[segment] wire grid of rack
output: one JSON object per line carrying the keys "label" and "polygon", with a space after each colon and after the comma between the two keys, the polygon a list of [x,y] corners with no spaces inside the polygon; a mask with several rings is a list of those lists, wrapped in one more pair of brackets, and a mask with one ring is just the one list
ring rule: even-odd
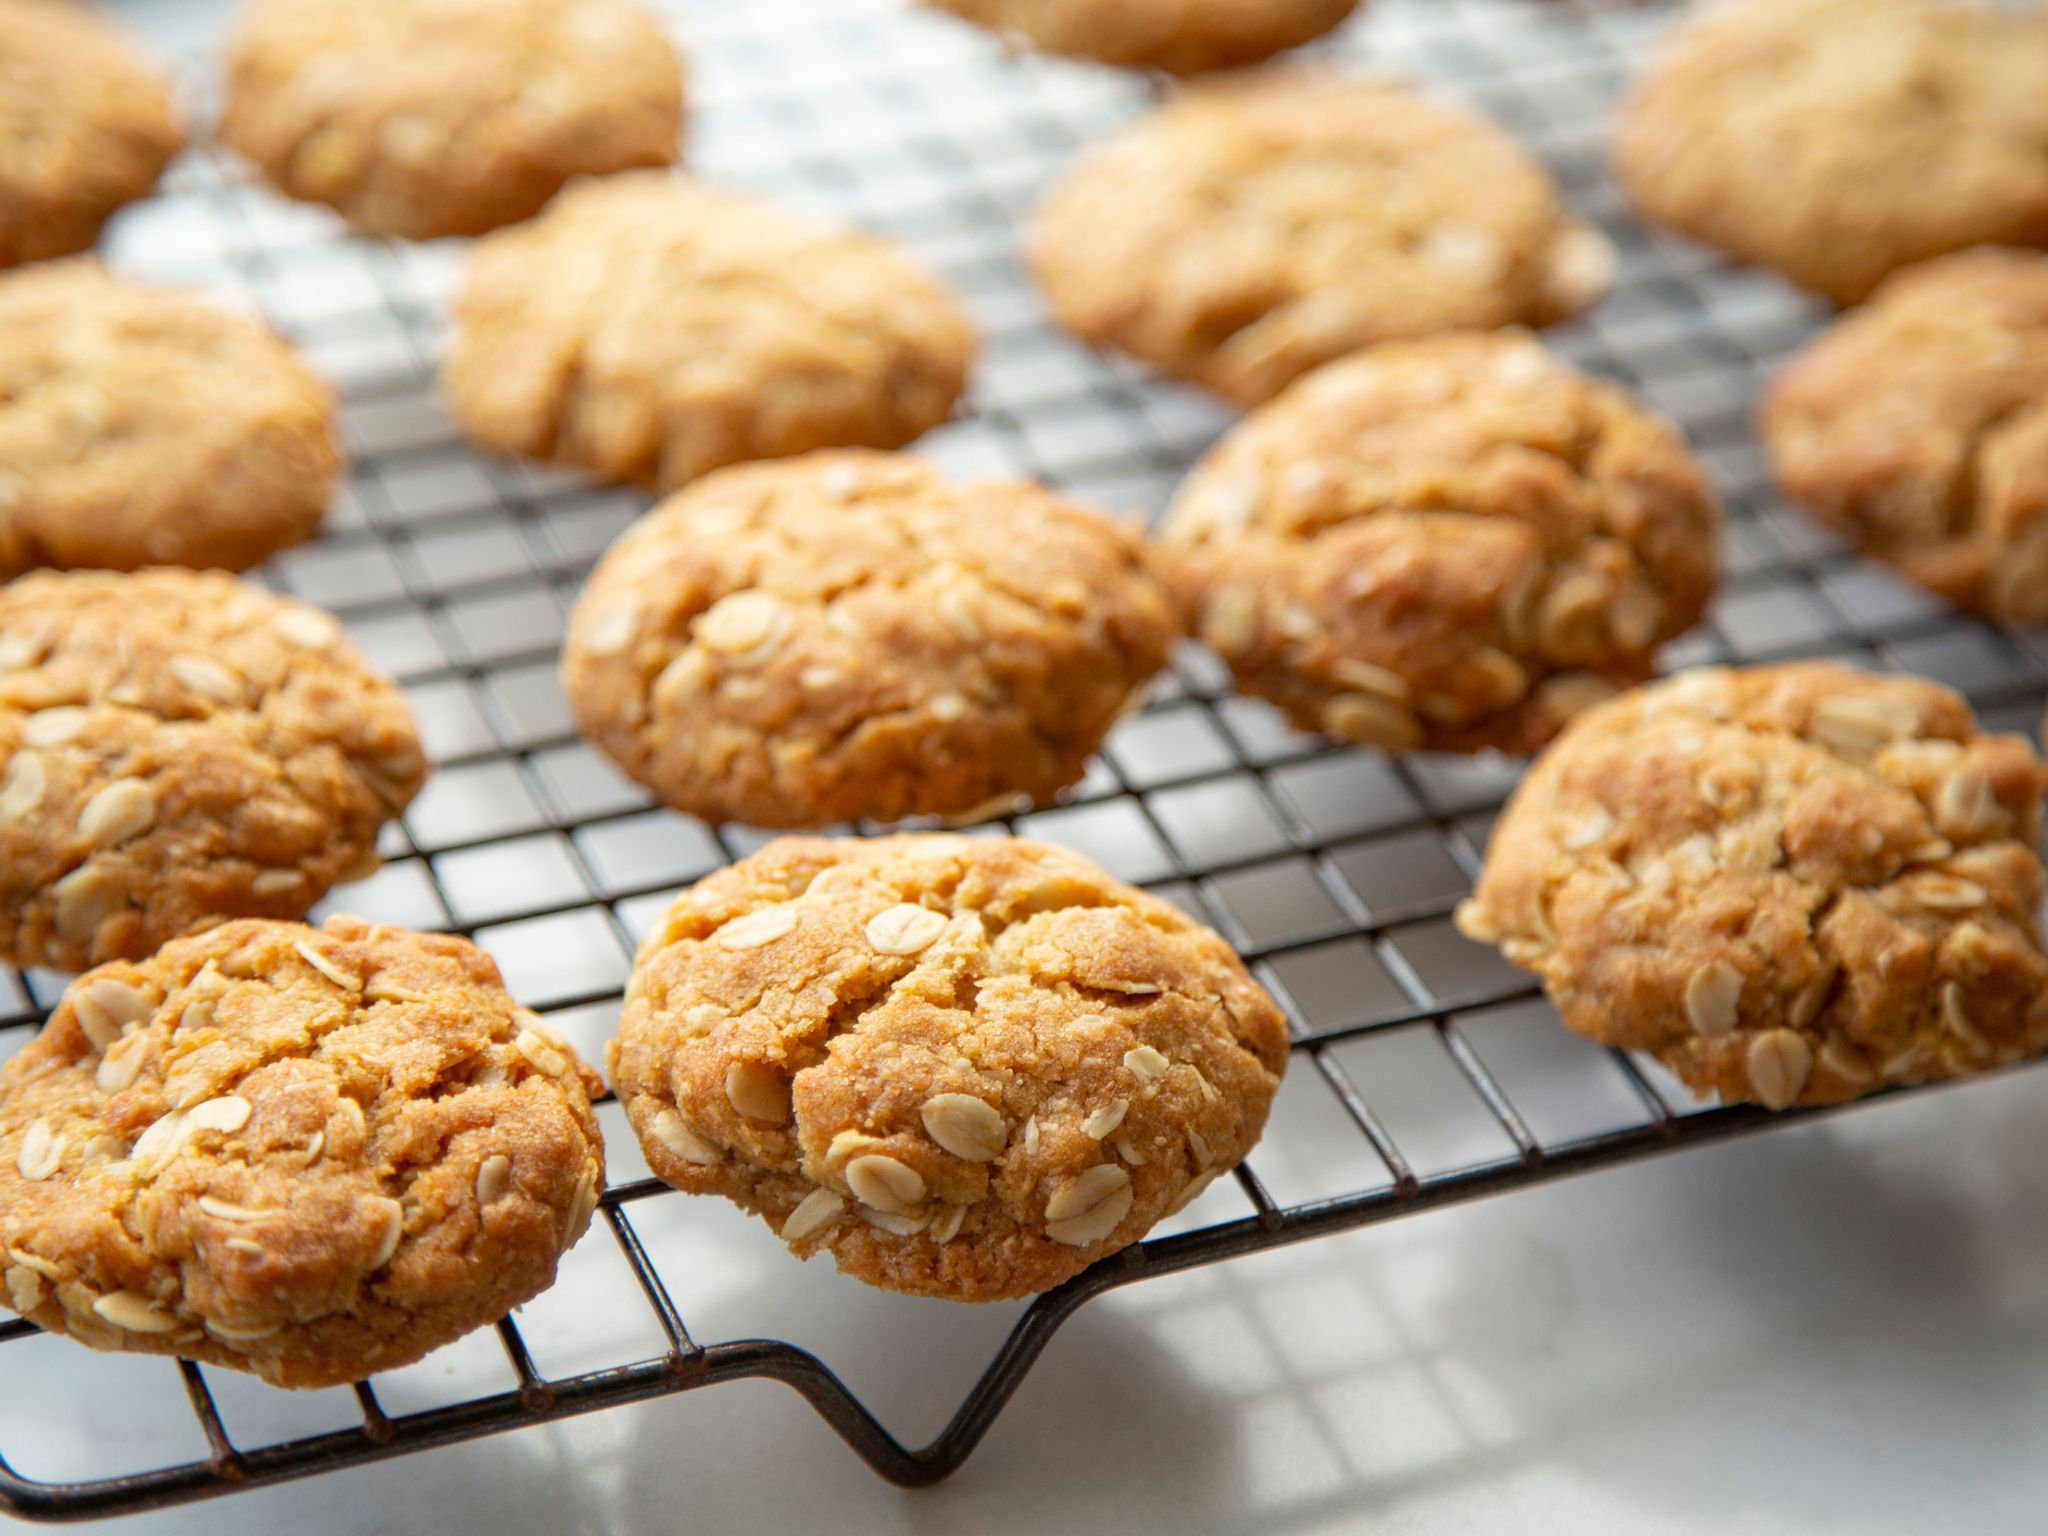
{"label": "wire grid of rack", "polygon": [[[1225,932],[1287,1007],[1296,1035],[1293,1067],[1267,1139],[1240,1172],[1140,1245],[992,1322],[992,1355],[927,1443],[907,1446],[814,1350],[769,1334],[697,1324],[684,1290],[714,1245],[770,1291],[797,1269],[758,1225],[706,1237],[707,1209],[646,1178],[614,1106],[605,1110],[615,1180],[556,1291],[435,1363],[374,1381],[309,1415],[234,1373],[158,1360],[90,1356],[17,1320],[0,1326],[10,1376],[87,1384],[96,1429],[64,1424],[63,1394],[35,1396],[37,1422],[0,1410],[0,1509],[52,1520],[139,1510],[385,1458],[612,1405],[758,1376],[793,1386],[878,1473],[902,1485],[936,1481],[963,1463],[1059,1325],[1089,1298],[1148,1277],[1759,1128],[1769,1115],[1700,1104],[1652,1064],[1569,1041],[1527,980],[1449,926],[1516,766],[1499,760],[1386,759],[1291,733],[1265,705],[1231,696],[1215,661],[1190,648],[1064,803],[1012,821],[1159,891]],[[344,390],[354,477],[324,536],[264,573],[278,587],[337,610],[372,657],[403,680],[437,765],[429,787],[385,841],[386,868],[324,906],[473,935],[499,958],[512,988],[597,1059],[637,936],[678,888],[764,839],[657,810],[572,735],[552,674],[564,613],[587,564],[646,503],[551,470],[479,458],[463,447],[432,400],[439,317],[461,250],[346,240],[330,218],[255,189],[226,157],[201,148],[109,233],[109,261],[134,275],[198,285],[259,309]],[[1024,472],[1110,509],[1150,516],[1227,417],[1214,403],[1073,344],[1050,328],[1013,254],[1017,225],[1050,176],[1083,145],[1146,104],[1143,81],[1037,59],[1005,59],[971,29],[877,0],[677,5],[693,61],[695,169],[895,236],[955,282],[985,327],[986,347],[970,409],[925,446],[956,473]],[[1923,673],[1962,688],[1994,724],[2030,729],[2048,674],[2042,638],[1968,623],[1843,550],[1769,495],[1746,421],[1757,382],[1820,315],[1773,278],[1734,270],[1632,223],[1600,171],[1605,122],[1619,82],[1673,7],[1580,0],[1384,0],[1314,55],[1418,77],[1493,114],[1553,165],[1578,211],[1607,228],[1623,256],[1617,293],[1553,341],[1575,363],[1623,382],[1681,423],[1715,472],[1730,508],[1728,582],[1707,624],[1670,650],[1667,664],[1825,654]],[[18,1048],[58,994],[63,977],[0,972],[0,1052]],[[564,1315],[637,1322],[561,1349]],[[843,1310],[854,1283],[805,1272]],[[127,1419],[104,1423],[113,1383]]]}

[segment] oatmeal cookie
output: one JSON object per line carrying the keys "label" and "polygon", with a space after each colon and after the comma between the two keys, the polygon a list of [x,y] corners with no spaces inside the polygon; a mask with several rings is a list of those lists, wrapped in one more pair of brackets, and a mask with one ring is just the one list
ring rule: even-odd
{"label": "oatmeal cookie", "polygon": [[147,194],[184,140],[164,75],[132,49],[121,33],[86,6],[55,0],[0,0],[0,267],[75,253],[94,245],[106,220],[121,207]]}
{"label": "oatmeal cookie", "polygon": [[1638,211],[1846,305],[1859,302],[1902,266],[1982,243],[2048,244],[2048,9],[1952,0],[1742,0],[1683,23],[1624,108],[1614,147],[1614,173]]}
{"label": "oatmeal cookie", "polygon": [[1890,278],[1870,305],[1842,319],[1782,370],[1763,401],[1759,424],[1781,487],[1831,525],[1858,538],[1866,550],[1952,602],[2008,621],[2048,621],[2048,253],[1988,248],[1936,260]]}
{"label": "oatmeal cookie", "polygon": [[141,963],[115,962],[77,978],[41,1033],[0,1073],[0,1251],[7,1304],[43,1328],[99,1349],[169,1354],[252,1372],[278,1387],[325,1388],[410,1363],[537,1294],[552,1282],[558,1258],[585,1231],[604,1186],[603,1143],[589,1103],[603,1084],[537,1017],[512,1002],[491,959],[465,940],[335,918],[322,926],[244,919],[172,943]]}
{"label": "oatmeal cookie", "polygon": [[682,65],[676,50],[656,21],[632,0],[249,0],[230,47],[221,137],[289,197],[330,205],[359,230],[413,239],[476,234],[533,216],[572,177],[670,164],[678,155],[683,109]]}
{"label": "oatmeal cookie", "polygon": [[1570,215],[1545,169],[1489,121],[1394,82],[1285,74],[1196,87],[1088,152],[1044,201],[1030,236],[1031,265],[1059,321],[1090,343],[1112,346],[1247,406],[1259,404],[1317,365],[1378,342],[1455,330],[1552,323],[1576,313],[1606,290],[1614,260],[1604,238]]}
{"label": "oatmeal cookie", "polygon": [[1360,0],[925,0],[929,4],[1048,53],[1088,59],[1107,64],[1189,74],[1253,64],[1327,34],[1354,13]]}
{"label": "oatmeal cookie", "polygon": [[1498,823],[1475,896],[1456,914],[1461,931],[1538,974],[1569,1028],[1602,1044],[1652,1053],[1698,1092],[1780,1108],[1845,1101],[1883,1086],[1956,1076],[2030,1056],[2048,1045],[2048,968],[2035,918],[2044,885],[2038,853],[2043,767],[2022,737],[1983,734],[1960,696],[1920,678],[1869,675],[1830,662],[1691,672],[1615,700],[1577,721],[1525,777]]}
{"label": "oatmeal cookie", "polygon": [[725,470],[672,498],[629,529],[598,564],[573,612],[563,658],[563,688],[583,732],[635,778],[680,810],[762,826],[819,827],[841,820],[980,815],[1049,797],[1079,779],[1109,728],[1164,662],[1174,633],[1171,610],[1135,533],[1023,480],[950,485],[916,456],[845,451]]}
{"label": "oatmeal cookie", "polygon": [[677,902],[641,948],[609,1061],[613,1082],[653,1172],[680,1190],[723,1195],[764,1218],[801,1257],[829,1250],[842,1271],[884,1288],[965,1301],[998,1300],[1046,1290],[1139,1237],[1244,1157],[1261,1131],[1287,1057],[1285,1019],[1222,940],[1168,904],[1114,880],[1076,855],[1030,842],[928,835],[871,840],[787,838],[704,880]]}
{"label": "oatmeal cookie", "polygon": [[608,480],[672,489],[721,466],[833,447],[900,448],[945,420],[963,389],[976,338],[954,296],[905,256],[871,236],[800,220],[756,199],[651,173],[587,183],[568,192],[538,221],[480,242],[469,259],[442,371],[442,390],[461,428],[485,449],[577,464]]}
{"label": "oatmeal cookie", "polygon": [[1530,751],[1574,713],[1650,673],[1656,646],[1695,623],[1714,587],[1720,514],[1708,479],[1674,429],[1615,388],[1566,368],[1525,333],[1501,332],[1386,345],[1323,367],[1239,425],[1196,467],[1161,526],[1162,562],[1189,629],[1223,656],[1243,689],[1279,704],[1298,727],[1389,750]]}
{"label": "oatmeal cookie", "polygon": [[93,261],[75,258],[0,277],[0,580],[37,566],[132,568],[157,564],[244,569],[316,533],[339,471],[334,395],[264,326],[175,292],[114,279]]}
{"label": "oatmeal cookie", "polygon": [[0,588],[0,958],[73,971],[109,959],[138,959],[183,932],[234,916],[299,917],[339,880],[358,878],[376,866],[376,834],[417,792],[425,767],[409,711],[397,687],[371,671],[330,615],[220,574],[161,569],[130,574],[38,572]]}

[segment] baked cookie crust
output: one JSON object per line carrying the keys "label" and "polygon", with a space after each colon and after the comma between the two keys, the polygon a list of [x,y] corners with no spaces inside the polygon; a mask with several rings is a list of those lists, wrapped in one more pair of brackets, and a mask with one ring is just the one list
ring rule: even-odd
{"label": "baked cookie crust", "polygon": [[684,1191],[723,1195],[764,1218],[801,1257],[829,1251],[844,1273],[888,1289],[972,1302],[1043,1292],[1133,1241],[1243,1158],[1261,1131],[1287,1057],[1285,1019],[1223,941],[1167,904],[1112,879],[1074,854],[1025,841],[924,835],[871,840],[784,839],[702,881],[676,904],[642,946],[609,1062],[614,1084],[653,1172]]}
{"label": "baked cookie crust", "polygon": [[148,193],[184,141],[165,75],[136,51],[121,32],[85,6],[54,0],[0,0],[0,68],[5,70],[5,89],[0,91],[0,268],[75,253],[93,246],[111,214]]}
{"label": "baked cookie crust", "polygon": [[1869,305],[1845,317],[1788,363],[1773,382],[1758,412],[1760,428],[1780,486],[1829,525],[1857,538],[1864,549],[1950,601],[2005,621],[2048,621],[2048,253],[1989,248],[1948,257],[1902,272],[1886,282]]}
{"label": "baked cookie crust", "polygon": [[1256,406],[1317,365],[1376,343],[1449,331],[1549,324],[1573,315],[1601,296],[1612,279],[1613,255],[1604,237],[1569,214],[1548,172],[1491,121],[1397,82],[1284,71],[1194,86],[1085,153],[1039,207],[1028,240],[1029,262],[1059,322],[1086,341],[1118,349],[1243,405]]}
{"label": "baked cookie crust", "polygon": [[402,693],[365,663],[330,615],[220,574],[164,569],[130,574],[41,572],[0,587],[0,956],[13,963],[76,970],[113,958],[140,959],[182,932],[235,916],[300,917],[335,883],[375,869],[377,831],[409,802],[424,778],[425,761]]}
{"label": "baked cookie crust", "polygon": [[418,240],[477,234],[533,216],[571,178],[670,164],[678,156],[683,114],[683,63],[664,30],[633,0],[248,0],[229,45],[220,137],[286,196],[331,206],[360,231]]}
{"label": "baked cookie crust", "polygon": [[1153,69],[1183,75],[1254,64],[1331,32],[1358,8],[1359,0],[924,0],[928,4],[1046,52],[1124,67]]}
{"label": "baked cookie crust", "polygon": [[170,290],[122,281],[82,257],[0,276],[0,580],[38,566],[132,569],[153,564],[244,570],[317,532],[340,469],[333,393],[264,325]]}
{"label": "baked cookie crust", "polygon": [[722,471],[668,500],[629,529],[598,564],[572,614],[563,657],[563,688],[582,731],[631,776],[681,810],[763,826],[818,827],[845,820],[980,815],[1049,797],[1079,779],[1107,731],[1164,662],[1175,633],[1171,608],[1135,532],[1024,480],[948,484],[928,462],[910,455],[834,452]]}
{"label": "baked cookie crust", "polygon": [[720,466],[835,447],[900,448],[945,420],[962,392],[975,343],[972,324],[952,294],[897,249],[869,235],[810,222],[744,195],[644,172],[587,183],[569,190],[537,221],[478,242],[469,259],[441,372],[442,392],[462,429],[485,449],[576,464],[607,480],[671,490]]}
{"label": "baked cookie crust", "polygon": [[1577,712],[1651,673],[1656,647],[1694,624],[1715,587],[1720,513],[1708,478],[1674,429],[1614,387],[1570,370],[1525,333],[1503,332],[1385,345],[1323,367],[1241,422],[1194,468],[1160,528],[1161,564],[1189,630],[1224,658],[1241,689],[1279,704],[1297,727],[1388,750],[1532,751]]}
{"label": "baked cookie crust", "polygon": [[512,1003],[490,958],[460,937],[420,934],[337,916],[321,927],[241,920],[171,944],[145,962],[108,964],[76,980],[43,1030],[0,1074],[0,1243],[6,1304],[43,1328],[99,1349],[175,1355],[250,1372],[279,1387],[323,1388],[407,1364],[530,1298],[552,1282],[558,1257],[584,1232],[604,1187],[603,1142],[589,1104],[602,1082],[536,1016]]}
{"label": "baked cookie crust", "polygon": [[1779,1108],[1846,1101],[1881,1087],[1959,1076],[2036,1054],[2048,1043],[2048,966],[2035,920],[2044,882],[2037,850],[2044,768],[2023,738],[1982,733],[1959,695],[1919,678],[1868,675],[1830,662],[1693,672],[1616,699],[1577,721],[1524,778],[1497,825],[1475,895],[1457,911],[1459,930],[1539,976],[1567,1026],[1595,1042],[1654,1054],[1697,1092]]}
{"label": "baked cookie crust", "polygon": [[1613,172],[1638,211],[1845,305],[1864,300],[1890,273],[1913,263],[1980,244],[2048,244],[2048,30],[2048,10],[1963,0],[1746,0],[1709,8],[1677,28],[1624,107],[1614,142]]}

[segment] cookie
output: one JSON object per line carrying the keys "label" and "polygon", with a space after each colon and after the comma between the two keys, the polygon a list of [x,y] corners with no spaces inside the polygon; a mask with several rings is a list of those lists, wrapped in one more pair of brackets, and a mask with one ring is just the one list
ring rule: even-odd
{"label": "cookie", "polygon": [[563,655],[563,688],[582,731],[634,778],[672,805],[710,819],[788,828],[925,815],[972,817],[1047,799],[1080,778],[1107,731],[1164,663],[1175,632],[1170,605],[1133,531],[1026,481],[949,483],[917,456],[844,451],[721,471],[665,502],[626,531],[597,566],[573,611]]}
{"label": "cookie", "polygon": [[1759,410],[1760,428],[1780,487],[1830,525],[1856,538],[1867,552],[1956,604],[2008,621],[2048,621],[2048,253],[1988,248],[1928,262],[1890,278],[1869,306],[1851,313],[1790,361],[1774,380]]}
{"label": "cookie", "polygon": [[411,800],[425,775],[420,746],[402,694],[367,666],[330,615],[216,573],[162,569],[130,574],[38,572],[0,588],[0,958],[72,971],[110,959],[139,959],[181,933],[235,916],[299,917],[337,881],[360,878],[375,868],[377,831]]}
{"label": "cookie", "polygon": [[487,450],[577,464],[605,480],[671,490],[718,467],[831,447],[900,448],[945,420],[963,390],[975,343],[973,327],[953,295],[905,256],[871,236],[801,220],[757,199],[653,173],[587,183],[567,192],[538,221],[479,242],[469,258],[441,371],[442,392],[462,430]]}
{"label": "cookie", "polygon": [[2048,1044],[2048,966],[2034,917],[2044,889],[2038,853],[2043,767],[2023,738],[1982,733],[1959,695],[1919,678],[1868,675],[1831,662],[1692,672],[1617,699],[1577,721],[1524,778],[1497,825],[1475,896],[1457,912],[1459,929],[1538,975],[1569,1028],[1602,1044],[1654,1054],[1697,1092],[1779,1108],[1848,1100],[1883,1086],[1958,1076],[2032,1055]]}
{"label": "cookie", "polygon": [[1953,0],[1748,0],[1711,9],[1679,27],[1623,109],[1614,145],[1613,172],[1638,211],[1845,305],[1860,302],[1890,273],[1909,264],[1983,243],[2048,244],[2048,10]]}
{"label": "cookie", "polygon": [[604,1186],[603,1142],[589,1102],[603,1084],[537,1017],[507,996],[493,961],[467,941],[334,917],[321,927],[246,919],[171,943],[146,961],[105,965],[76,980],[45,1027],[0,1073],[0,1242],[6,1303],[41,1327],[99,1349],[169,1354],[252,1372],[278,1387],[326,1388],[408,1364],[536,1295],[552,1282],[558,1258],[586,1229]]}
{"label": "cookie", "polygon": [[887,1289],[972,1302],[1040,1293],[1132,1242],[1241,1160],[1258,1137],[1286,1064],[1284,1017],[1223,941],[1170,905],[1114,880],[1075,854],[1025,841],[922,835],[871,840],[787,838],[704,880],[677,902],[641,947],[609,1062],[613,1083],[653,1173],[681,1190],[723,1195],[765,1219],[802,1258],[828,1250],[843,1272]]}
{"label": "cookie", "polygon": [[136,52],[118,30],[86,7],[57,0],[0,0],[0,267],[75,253],[93,246],[110,215],[149,192],[184,140],[162,73]]}
{"label": "cookie", "polygon": [[1228,663],[1240,688],[1278,704],[1298,727],[1389,750],[1531,751],[1574,713],[1651,673],[1655,648],[1694,624],[1715,587],[1719,512],[1708,478],[1674,429],[1616,388],[1566,368],[1525,333],[1507,332],[1391,344],[1327,365],[1239,424],[1196,466],[1161,526],[1162,564],[1189,629]]}
{"label": "cookie", "polygon": [[115,279],[90,260],[75,258],[0,277],[0,580],[37,566],[132,568],[158,564],[244,569],[316,533],[339,472],[334,395],[265,326],[174,292]]}
{"label": "cookie", "polygon": [[1029,239],[1029,262],[1059,322],[1089,343],[1116,348],[1250,407],[1324,362],[1379,342],[1458,330],[1547,324],[1573,315],[1603,293],[1612,276],[1613,254],[1603,237],[1571,216],[1546,170],[1489,121],[1394,82],[1285,74],[1195,87],[1087,152],[1040,206]]}
{"label": "cookie", "polygon": [[477,234],[533,216],[570,178],[669,164],[678,156],[683,107],[682,63],[664,31],[632,0],[249,0],[229,46],[220,137],[286,196],[331,206],[359,231],[417,239]]}
{"label": "cookie", "polygon": [[1360,0],[927,0],[927,3],[1044,52],[1120,66],[1189,74],[1254,64],[1329,33],[1355,11]]}

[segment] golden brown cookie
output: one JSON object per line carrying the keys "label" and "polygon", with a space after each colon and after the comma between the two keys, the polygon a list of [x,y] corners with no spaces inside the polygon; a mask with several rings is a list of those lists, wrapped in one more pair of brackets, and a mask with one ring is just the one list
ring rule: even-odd
{"label": "golden brown cookie", "polygon": [[396,687],[369,669],[330,615],[220,574],[161,569],[130,574],[38,572],[0,588],[0,956],[14,963],[74,970],[109,959],[139,959],[181,933],[235,916],[300,917],[334,884],[376,867],[376,832],[409,802],[424,777],[424,760],[405,701]]}
{"label": "golden brown cookie", "polygon": [[682,64],[666,33],[634,0],[248,0],[229,49],[221,137],[285,195],[332,206],[359,230],[414,239],[478,233],[533,216],[572,177],[669,164],[678,155],[683,109]]}
{"label": "golden brown cookie", "polygon": [[481,241],[470,256],[440,377],[444,396],[465,433],[486,449],[577,464],[608,480],[672,489],[720,466],[835,447],[900,448],[945,420],[963,389],[975,342],[972,325],[952,294],[908,258],[872,236],[804,221],[751,197],[650,173],[615,177],[571,189],[534,223]]}
{"label": "golden brown cookie", "polygon": [[1079,778],[1110,727],[1164,662],[1175,632],[1168,598],[1149,571],[1140,539],[1110,519],[1022,480],[948,484],[928,462],[910,455],[836,452],[719,472],[662,504],[622,535],[591,576],[571,618],[563,659],[563,688],[582,730],[629,774],[671,804],[709,819],[812,828],[843,820],[976,815],[1050,797]]}
{"label": "golden brown cookie", "polygon": [[1114,880],[1075,855],[1031,842],[925,835],[873,840],[786,838],[697,884],[642,944],[609,1062],[614,1085],[654,1173],[686,1192],[723,1195],[764,1218],[801,1257],[829,1250],[843,1272],[889,1289],[975,1302],[1042,1292],[1133,1241],[1241,1160],[1258,1137],[1287,1059],[1285,1019],[1223,941],[1168,904]]}
{"label": "golden brown cookie", "polygon": [[1831,525],[1856,537],[1868,551],[1951,601],[2004,620],[2048,621],[2048,253],[1988,248],[1933,261],[1890,278],[1869,306],[1844,318],[1783,368],[1763,400],[1759,424],[1781,487]]}
{"label": "golden brown cookie", "polygon": [[147,194],[183,141],[183,130],[170,102],[168,83],[159,70],[133,50],[121,33],[86,6],[59,0],[0,0],[0,267],[74,253],[93,246],[105,221],[119,208]]}
{"label": "golden brown cookie", "polygon": [[552,1282],[558,1257],[584,1233],[604,1186],[603,1146],[589,1102],[603,1084],[539,1019],[507,996],[494,963],[466,940],[335,918],[320,927],[245,919],[173,943],[143,962],[106,965],[76,980],[43,1030],[0,1074],[0,1251],[7,1304],[43,1328],[99,1349],[175,1355],[252,1372],[277,1386],[323,1388],[410,1363],[537,1294]]}
{"label": "golden brown cookie", "polygon": [[2002,8],[1985,0],[1744,0],[1709,8],[1677,29],[1623,111],[1614,148],[1614,173],[1637,210],[1846,305],[1862,301],[1891,271],[1984,242],[2048,246],[2048,9],[2035,5]]}
{"label": "golden brown cookie", "polygon": [[1323,367],[1230,431],[1189,476],[1160,529],[1163,565],[1189,629],[1223,657],[1243,689],[1279,704],[1298,727],[1389,750],[1530,751],[1573,714],[1651,672],[1655,647],[1694,624],[1714,589],[1720,513],[1708,479],[1675,430],[1615,388],[1568,369],[1525,333],[1505,332],[1386,345]]}
{"label": "golden brown cookie", "polygon": [[1321,363],[1381,341],[1459,330],[1547,324],[1571,316],[1605,292],[1614,264],[1605,238],[1571,216],[1546,170],[1489,121],[1397,83],[1285,73],[1191,88],[1086,153],[1040,207],[1029,239],[1030,263],[1060,323],[1094,344],[1112,346],[1245,405],[1256,405]]}
{"label": "golden brown cookie", "polygon": [[1692,672],[1621,697],[1576,721],[1524,779],[1497,825],[1475,896],[1456,915],[1460,930],[1539,975],[1569,1028],[1603,1044],[1653,1053],[1697,1091],[1773,1107],[1841,1102],[1883,1086],[1956,1076],[2030,1056],[2048,1045],[2048,967],[2034,917],[2044,889],[2037,852],[2044,769],[2022,737],[1982,734],[1960,696],[1920,678],[1871,676],[1830,662]]}
{"label": "golden brown cookie", "polygon": [[112,278],[95,262],[77,258],[0,277],[0,579],[37,566],[135,568],[154,564],[244,569],[316,533],[340,467],[332,393],[263,325],[176,293]]}
{"label": "golden brown cookie", "polygon": [[1188,74],[1253,64],[1329,33],[1356,10],[1360,0],[925,0],[929,4],[1048,53],[1089,59],[1106,64]]}

